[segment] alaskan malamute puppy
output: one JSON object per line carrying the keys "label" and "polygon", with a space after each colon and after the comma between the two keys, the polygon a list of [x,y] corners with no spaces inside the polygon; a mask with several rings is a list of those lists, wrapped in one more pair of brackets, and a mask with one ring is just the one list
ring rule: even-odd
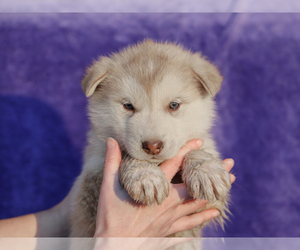
{"label": "alaskan malamute puppy", "polygon": [[[186,157],[182,169],[182,180],[186,185],[189,192],[194,198],[204,199],[210,201],[202,210],[209,208],[216,208],[220,211],[220,215],[217,219],[221,225],[226,217],[228,194],[231,186],[230,175],[223,167],[210,132],[215,113],[213,98],[220,89],[222,78],[216,68],[198,53],[192,53],[177,45],[166,43],[158,43],[148,40],[140,44],[130,47],[109,57],[102,57],[89,68],[85,77],[82,82],[82,88],[89,99],[89,115],[92,127],[88,134],[88,144],[86,148],[83,171],[76,181],[74,189],[76,194],[74,200],[74,205],[71,217],[71,236],[93,236],[95,231],[96,214],[106,148],[105,143],[107,138],[111,137],[117,140],[123,152],[124,157],[119,174],[121,183],[128,193],[136,202],[148,205],[160,204],[168,195],[168,181],[159,167],[160,163],[175,156],[181,147],[189,140],[199,138],[204,141],[204,145],[201,149],[190,152]],[[172,236],[199,236],[199,230],[193,229]]]}

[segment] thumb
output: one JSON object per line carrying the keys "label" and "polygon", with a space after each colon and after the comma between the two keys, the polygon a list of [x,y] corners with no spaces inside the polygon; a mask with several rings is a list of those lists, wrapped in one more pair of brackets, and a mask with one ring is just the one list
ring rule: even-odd
{"label": "thumb", "polygon": [[114,181],[116,173],[118,172],[120,165],[122,157],[121,150],[116,140],[112,138],[108,138],[106,142],[106,153],[104,166],[103,177],[104,175],[103,181],[106,180],[110,180]]}

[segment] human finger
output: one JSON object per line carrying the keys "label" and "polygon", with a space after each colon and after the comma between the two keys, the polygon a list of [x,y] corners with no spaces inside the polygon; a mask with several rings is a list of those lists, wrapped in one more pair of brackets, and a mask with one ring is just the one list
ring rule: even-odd
{"label": "human finger", "polygon": [[[230,172],[233,167],[235,163],[233,159],[229,158],[228,158],[224,160],[223,159],[223,163],[222,165],[228,173],[229,172]],[[235,181],[236,177],[233,174],[229,173],[230,175],[231,180],[231,184]]]}
{"label": "human finger", "polygon": [[106,142],[106,153],[104,166],[103,175],[106,177],[102,179],[104,180],[102,181],[114,181],[115,177],[118,172],[120,165],[122,156],[120,147],[119,146],[116,140],[112,138],[108,138]]}
{"label": "human finger", "polygon": [[194,139],[190,141],[189,141],[181,148],[176,156],[163,162],[160,166],[161,169],[165,174],[168,181],[171,182],[172,179],[179,170],[187,153],[188,153],[193,150],[199,149],[203,144],[203,141],[199,139]]}
{"label": "human finger", "polygon": [[234,181],[235,183],[236,178],[233,174],[230,173],[231,183],[231,185]]}
{"label": "human finger", "polygon": [[167,236],[174,233],[193,228],[206,222],[216,217],[220,214],[218,210],[214,209],[208,209],[210,210],[201,211],[201,212],[186,216],[183,217],[174,222],[164,236]]}
{"label": "human finger", "polygon": [[187,201],[186,201],[181,204],[177,206],[176,211],[174,216],[175,220],[177,220],[182,217],[192,214],[199,210],[201,208],[209,202],[203,199],[199,200],[200,199],[192,199]]}
{"label": "human finger", "polygon": [[224,160],[223,159],[223,164],[222,164],[224,168],[225,168],[227,172],[230,172],[233,167],[235,163],[233,159],[229,158],[228,158]]}
{"label": "human finger", "polygon": [[176,201],[175,205],[177,205],[182,203],[185,201],[193,199],[193,197],[188,193],[187,188],[185,183],[181,183],[177,184],[171,184],[169,192],[170,199],[171,197],[173,201]]}

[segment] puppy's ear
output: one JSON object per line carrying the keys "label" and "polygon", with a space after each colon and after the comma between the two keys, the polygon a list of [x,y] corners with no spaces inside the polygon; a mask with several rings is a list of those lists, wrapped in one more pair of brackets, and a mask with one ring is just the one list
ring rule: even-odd
{"label": "puppy's ear", "polygon": [[81,83],[82,87],[83,90],[86,96],[86,97],[90,97],[95,91],[97,87],[106,77],[108,72],[110,59],[106,57],[100,57],[100,59],[93,64],[87,71],[86,75],[85,76]]}
{"label": "puppy's ear", "polygon": [[223,78],[216,67],[206,60],[198,53],[193,55],[194,56],[193,67],[193,71],[197,80],[201,83],[206,91],[213,97],[219,92]]}

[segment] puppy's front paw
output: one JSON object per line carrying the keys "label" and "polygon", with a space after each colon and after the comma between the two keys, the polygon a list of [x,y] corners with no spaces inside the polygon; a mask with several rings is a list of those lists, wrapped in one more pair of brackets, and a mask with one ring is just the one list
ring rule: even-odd
{"label": "puppy's front paw", "polygon": [[229,191],[231,187],[230,174],[221,166],[222,162],[214,159],[203,161],[193,162],[192,166],[185,166],[183,173],[183,179],[187,186],[189,193],[195,198],[200,199],[204,199],[210,202],[213,202],[217,200],[224,202],[226,202]]}
{"label": "puppy's front paw", "polygon": [[124,188],[128,193],[136,202],[141,203],[148,206],[153,205],[158,205],[162,203],[164,199],[168,196],[169,192],[169,184],[164,174],[158,166],[147,162],[134,159],[131,159],[124,162],[121,167],[120,176],[120,181]]}

